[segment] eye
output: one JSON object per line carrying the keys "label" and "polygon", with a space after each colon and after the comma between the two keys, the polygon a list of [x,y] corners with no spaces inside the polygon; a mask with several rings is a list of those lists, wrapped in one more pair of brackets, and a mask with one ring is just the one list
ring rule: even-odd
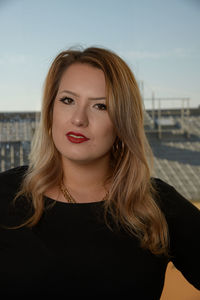
{"label": "eye", "polygon": [[97,106],[99,110],[107,110],[107,108],[105,104],[99,103],[94,106]]}
{"label": "eye", "polygon": [[72,103],[74,100],[72,98],[66,97],[62,97],[64,98],[58,99],[65,104],[69,104],[68,105]]}

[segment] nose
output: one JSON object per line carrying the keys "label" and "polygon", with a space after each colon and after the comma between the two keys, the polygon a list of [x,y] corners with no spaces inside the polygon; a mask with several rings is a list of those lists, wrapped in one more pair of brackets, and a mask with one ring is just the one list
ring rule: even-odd
{"label": "nose", "polygon": [[73,113],[71,119],[72,124],[78,127],[87,127],[89,123],[88,117],[87,113],[86,108],[82,107],[78,107]]}

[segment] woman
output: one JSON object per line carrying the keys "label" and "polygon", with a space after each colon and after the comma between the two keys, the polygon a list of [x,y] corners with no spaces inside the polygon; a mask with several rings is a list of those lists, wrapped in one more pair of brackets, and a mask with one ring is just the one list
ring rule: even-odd
{"label": "woman", "polygon": [[53,62],[48,73],[45,83],[40,125],[33,140],[29,165],[12,169],[0,174],[1,190],[1,199],[0,203],[1,219],[0,262],[1,292],[6,295],[11,294],[25,296],[32,294],[45,296],[53,295],[69,297],[96,298],[104,296],[130,296],[135,299],[155,300],[160,298],[162,292],[167,264],[171,260],[190,283],[200,290],[199,261],[200,245],[200,211],[181,195],[171,186],[161,180],[152,177],[152,153],[144,133],[142,101],[137,83],[129,67],[119,56],[109,50],[91,47],[84,50],[68,50],[60,53]]}

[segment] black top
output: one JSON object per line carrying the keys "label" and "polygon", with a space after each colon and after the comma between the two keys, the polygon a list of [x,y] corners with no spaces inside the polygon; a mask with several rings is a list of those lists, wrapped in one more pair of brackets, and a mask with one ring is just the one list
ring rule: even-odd
{"label": "black top", "polygon": [[[0,295],[26,296],[28,298],[32,295],[50,296],[54,295],[60,299],[71,299],[100,298],[104,296],[119,296],[125,300],[128,295],[131,299],[148,300],[156,300],[160,299],[163,287],[166,268],[169,261],[164,255],[156,256],[149,251],[141,248],[138,239],[121,230],[111,231],[105,224],[103,220],[103,202],[83,203],[72,204],[56,201],[54,206],[45,211],[38,225],[33,228],[9,229],[0,228]],[[154,179],[160,196],[160,206],[166,217],[169,227],[171,260],[191,284],[200,290],[200,211],[190,202],[183,197],[171,186],[159,179]],[[26,209],[17,205],[15,210],[11,208],[10,204],[18,188],[27,166],[16,168],[0,173],[0,223],[12,225],[19,223]],[[52,199],[45,197],[46,204],[53,203]]]}

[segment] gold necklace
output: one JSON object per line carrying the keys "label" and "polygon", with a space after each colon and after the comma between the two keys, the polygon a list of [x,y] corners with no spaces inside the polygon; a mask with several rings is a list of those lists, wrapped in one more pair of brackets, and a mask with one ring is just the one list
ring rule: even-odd
{"label": "gold necklace", "polygon": [[62,193],[66,200],[70,203],[76,203],[76,202],[75,200],[69,192],[65,185],[64,186],[63,182],[61,182],[60,187],[60,189]]}
{"label": "gold necklace", "polygon": [[[77,202],[70,193],[66,186],[65,186],[63,182],[61,182],[59,188],[60,186],[60,189],[63,195],[67,201],[67,202],[72,203],[77,203]],[[101,201],[102,201],[106,200],[109,194],[109,191],[107,191],[106,195],[105,195]]]}

